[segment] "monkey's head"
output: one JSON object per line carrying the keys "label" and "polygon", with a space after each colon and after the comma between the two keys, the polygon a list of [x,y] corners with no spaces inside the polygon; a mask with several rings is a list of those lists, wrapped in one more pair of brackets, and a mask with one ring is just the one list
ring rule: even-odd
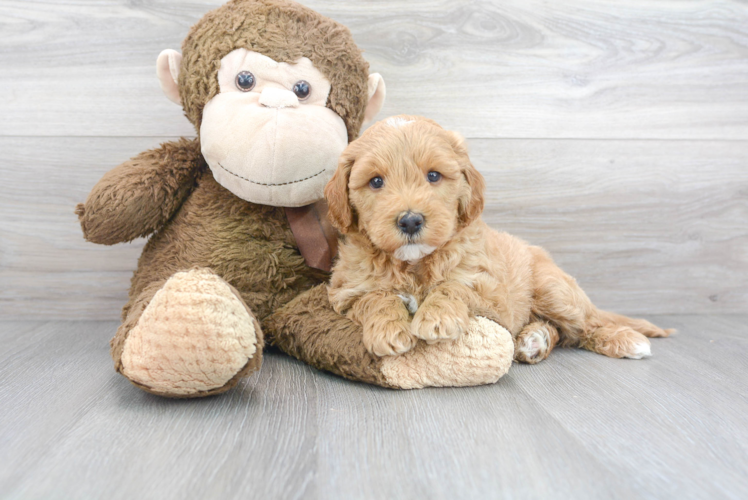
{"label": "monkey's head", "polygon": [[202,153],[218,182],[239,197],[254,203],[291,207],[307,205],[322,198],[325,185],[335,171],[340,153],[357,137],[363,122],[373,119],[384,103],[385,87],[381,75],[368,73],[368,66],[347,28],[307,8],[288,0],[233,0],[204,16],[191,30],[182,46],[183,55],[169,49],[161,53],[157,62],[157,71],[163,91],[171,100],[182,105],[187,117],[195,126],[200,137]]}

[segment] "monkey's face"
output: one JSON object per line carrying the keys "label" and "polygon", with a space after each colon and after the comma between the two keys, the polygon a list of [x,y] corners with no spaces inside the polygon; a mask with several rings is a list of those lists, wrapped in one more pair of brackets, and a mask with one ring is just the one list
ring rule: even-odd
{"label": "monkey's face", "polygon": [[231,52],[222,59],[218,75],[220,92],[205,105],[200,130],[202,152],[217,181],[240,198],[256,203],[280,206],[303,206],[322,199],[324,186],[336,170],[338,157],[348,144],[346,125],[340,116],[326,106],[331,87],[329,82],[307,57],[301,58],[293,64],[279,63],[264,55],[241,48]]}
{"label": "monkey's face", "polygon": [[186,116],[199,130],[202,152],[217,181],[239,197],[254,203],[290,207],[307,205],[322,199],[324,186],[336,169],[338,156],[358,134],[363,123],[372,120],[382,106],[386,91],[382,76],[368,73],[368,66],[347,28],[293,1],[279,0],[232,0],[203,17],[190,31],[182,46],[185,55],[167,48],[157,59],[157,74],[166,97],[183,107]]}

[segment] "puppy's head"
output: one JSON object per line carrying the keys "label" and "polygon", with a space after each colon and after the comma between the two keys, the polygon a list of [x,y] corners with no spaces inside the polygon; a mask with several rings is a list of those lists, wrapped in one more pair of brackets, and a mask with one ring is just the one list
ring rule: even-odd
{"label": "puppy's head", "polygon": [[402,115],[384,120],[371,127],[358,139],[350,144],[340,157],[337,170],[325,189],[331,222],[343,233],[357,231],[366,234],[375,246],[401,260],[411,261],[420,259],[448,241],[461,229],[480,216],[484,202],[484,181],[482,175],[471,165],[463,138],[454,132],[446,131],[430,119]]}

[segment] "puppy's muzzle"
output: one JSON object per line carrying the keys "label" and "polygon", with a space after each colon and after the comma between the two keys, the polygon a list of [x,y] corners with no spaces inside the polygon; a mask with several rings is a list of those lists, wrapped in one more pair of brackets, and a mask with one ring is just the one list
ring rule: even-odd
{"label": "puppy's muzzle", "polygon": [[401,231],[409,236],[413,236],[421,230],[425,220],[422,214],[408,211],[397,220],[397,225]]}

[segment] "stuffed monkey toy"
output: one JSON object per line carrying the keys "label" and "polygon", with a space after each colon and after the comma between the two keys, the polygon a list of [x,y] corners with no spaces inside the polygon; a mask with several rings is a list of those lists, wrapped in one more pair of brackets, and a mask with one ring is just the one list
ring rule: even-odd
{"label": "stuffed monkey toy", "polygon": [[110,345],[116,370],[142,390],[168,397],[197,397],[222,393],[261,366],[263,348],[268,343],[314,366],[355,380],[396,388],[493,383],[509,369],[514,345],[507,331],[489,318],[476,318],[463,339],[452,343],[420,345],[404,356],[377,358],[364,349],[359,326],[336,314],[328,303],[325,286],[338,237],[326,221],[322,190],[335,171],[340,153],[359,133],[363,122],[372,119],[382,107],[386,91],[381,75],[371,73],[347,28],[305,7],[286,0],[234,0],[207,14],[190,30],[180,53],[169,49],[159,54],[156,71],[166,97],[181,105],[199,137],[169,142],[139,155],[106,173],[76,210],[87,241],[109,245],[149,236],[132,278],[129,299],[122,312],[123,321]]}

